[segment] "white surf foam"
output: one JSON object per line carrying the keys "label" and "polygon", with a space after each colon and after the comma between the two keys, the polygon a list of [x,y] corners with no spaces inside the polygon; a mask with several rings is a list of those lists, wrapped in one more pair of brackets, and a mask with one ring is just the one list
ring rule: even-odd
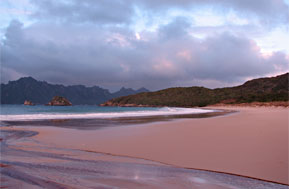
{"label": "white surf foam", "polygon": [[164,108],[160,108],[159,110],[137,111],[115,112],[92,113],[61,113],[63,114],[55,113],[45,113],[33,114],[11,115],[0,115],[0,121],[10,121],[31,120],[37,120],[58,119],[82,119],[103,118],[111,118],[132,117],[154,116],[179,115],[190,114],[196,114],[213,112],[216,110],[209,110],[193,108],[172,108],[166,107]]}

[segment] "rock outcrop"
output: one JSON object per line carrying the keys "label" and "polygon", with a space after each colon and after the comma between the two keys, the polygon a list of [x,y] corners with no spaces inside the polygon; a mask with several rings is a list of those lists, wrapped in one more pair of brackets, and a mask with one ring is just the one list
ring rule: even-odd
{"label": "rock outcrop", "polygon": [[53,97],[53,99],[47,104],[45,105],[52,106],[71,106],[72,104],[70,101],[63,97],[59,96],[57,96]]}
{"label": "rock outcrop", "polygon": [[25,100],[24,102],[24,106],[25,105],[33,106],[34,105],[31,101],[27,100]]}

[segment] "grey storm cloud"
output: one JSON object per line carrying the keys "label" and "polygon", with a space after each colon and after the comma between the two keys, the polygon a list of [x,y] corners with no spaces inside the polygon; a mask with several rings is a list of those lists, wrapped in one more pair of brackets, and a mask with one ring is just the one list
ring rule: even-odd
{"label": "grey storm cloud", "polygon": [[23,75],[30,75],[39,79],[56,83],[98,85],[113,88],[124,86],[138,88],[142,86],[152,89],[160,89],[184,84],[188,85],[199,84],[198,80],[207,81],[207,85],[212,87],[214,83],[233,83],[243,81],[247,78],[280,72],[288,69],[289,61],[285,54],[281,52],[275,52],[265,58],[261,53],[259,48],[254,41],[246,37],[227,32],[218,33],[201,40],[191,36],[187,29],[191,27],[184,17],[179,17],[169,23],[161,26],[156,31],[143,33],[145,40],[137,40],[134,33],[131,29],[114,26],[106,26],[104,30],[102,26],[66,24],[65,27],[57,23],[36,23],[24,28],[20,21],[12,21],[6,31],[5,38],[1,44],[2,79],[5,80]]}

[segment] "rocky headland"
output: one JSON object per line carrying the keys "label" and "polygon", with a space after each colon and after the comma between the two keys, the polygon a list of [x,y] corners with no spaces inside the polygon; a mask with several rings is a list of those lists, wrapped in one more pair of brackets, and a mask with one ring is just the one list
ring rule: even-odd
{"label": "rocky headland", "polygon": [[254,79],[246,82],[240,86],[221,88],[211,89],[203,87],[182,87],[170,88],[154,92],[148,92],[115,98],[104,103],[102,103],[102,106],[127,106],[142,107],[146,106],[157,107],[167,106],[176,107],[202,107],[217,104],[226,104],[233,105],[240,104],[244,106],[283,106],[288,107],[288,87],[288,73],[286,73],[275,77]]}

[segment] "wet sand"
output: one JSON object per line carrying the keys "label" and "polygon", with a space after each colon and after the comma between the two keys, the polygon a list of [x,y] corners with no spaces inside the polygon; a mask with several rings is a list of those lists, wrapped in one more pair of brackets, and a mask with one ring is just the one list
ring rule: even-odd
{"label": "wet sand", "polygon": [[226,174],[190,169],[180,168],[142,159],[125,157],[100,153],[88,152],[84,150],[80,150],[65,148],[44,144],[34,139],[33,136],[37,136],[38,133],[18,128],[10,129],[1,129],[1,136],[3,139],[0,144],[1,148],[0,179],[0,188],[24,189],[39,188],[63,189],[70,188],[160,188],[164,188],[225,189],[286,189],[288,186],[263,181]]}
{"label": "wet sand", "polygon": [[[288,184],[288,108],[252,107],[216,107],[219,109],[231,109],[241,111],[230,115],[201,119],[197,118],[193,119],[177,120],[168,122],[154,123],[133,126],[117,127],[94,130],[79,130],[63,128],[49,127],[18,127],[19,129],[32,130],[40,133],[30,138],[35,142],[55,148],[80,150],[88,152],[100,152],[120,156],[144,159],[180,167],[210,170],[235,174],[281,183]],[[22,141],[21,146],[33,146],[30,141]]]}

